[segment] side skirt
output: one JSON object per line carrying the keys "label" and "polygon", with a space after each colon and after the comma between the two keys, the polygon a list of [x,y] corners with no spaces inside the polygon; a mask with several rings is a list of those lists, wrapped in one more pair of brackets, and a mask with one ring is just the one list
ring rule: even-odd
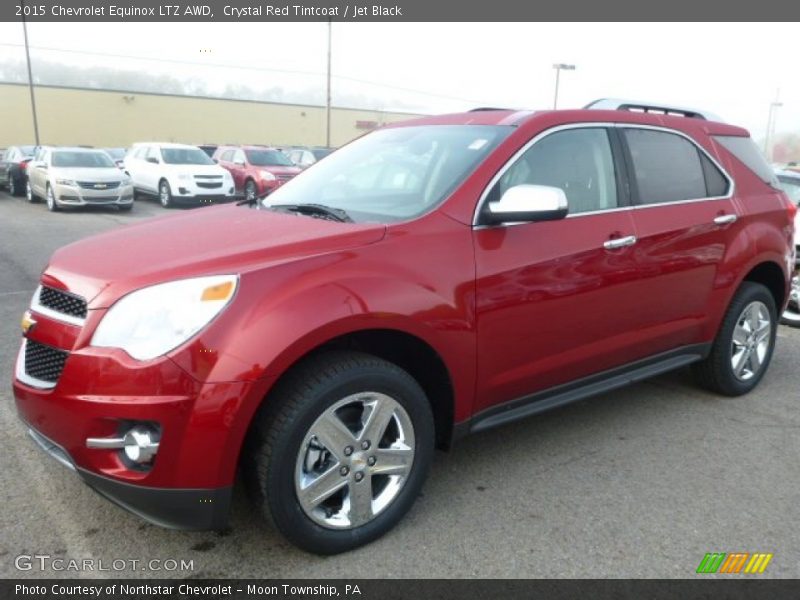
{"label": "side skirt", "polygon": [[455,425],[453,439],[457,440],[469,434],[486,430],[543,412],[563,406],[677,369],[706,358],[710,352],[712,343],[687,346],[640,360],[633,363],[588,376],[578,380],[551,388],[483,410],[470,419]]}

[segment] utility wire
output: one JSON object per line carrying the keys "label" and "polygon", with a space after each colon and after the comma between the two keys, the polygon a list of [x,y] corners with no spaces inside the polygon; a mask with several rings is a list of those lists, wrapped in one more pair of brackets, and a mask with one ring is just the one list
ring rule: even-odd
{"label": "utility wire", "polygon": [[[256,67],[225,63],[201,62],[182,60],[110,53],[106,53],[42,46],[29,46],[33,50],[46,51],[106,57],[148,61],[158,63],[163,63],[189,65],[196,67],[206,67],[243,70],[249,71],[279,73],[284,74],[325,77],[327,73],[314,71],[293,70],[268,67]],[[496,104],[489,101],[464,98],[440,94],[373,81],[342,75],[332,75],[333,79],[358,83],[397,91],[408,92],[430,97],[457,101],[479,105],[491,105]],[[0,42],[0,46],[24,48],[23,44]]]}

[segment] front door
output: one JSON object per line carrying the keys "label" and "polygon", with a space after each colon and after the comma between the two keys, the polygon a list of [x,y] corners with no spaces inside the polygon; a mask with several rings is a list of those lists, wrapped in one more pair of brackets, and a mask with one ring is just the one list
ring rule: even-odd
{"label": "front door", "polygon": [[641,286],[634,256],[636,235],[616,138],[606,127],[583,126],[555,131],[539,139],[510,163],[488,193],[487,200],[498,199],[508,188],[525,183],[560,187],[568,198],[569,216],[561,220],[475,228],[478,361],[477,411],[632,361],[642,356],[637,330],[642,321]]}

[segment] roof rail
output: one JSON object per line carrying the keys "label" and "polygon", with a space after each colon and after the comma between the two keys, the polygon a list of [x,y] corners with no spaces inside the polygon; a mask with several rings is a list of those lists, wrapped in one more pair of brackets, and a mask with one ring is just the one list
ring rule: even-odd
{"label": "roof rail", "polygon": [[471,109],[467,112],[473,112],[494,111],[506,111],[513,110],[515,109],[496,107],[478,107],[476,108]]}
{"label": "roof rail", "polygon": [[723,122],[720,117],[711,112],[697,109],[644,102],[610,98],[604,98],[592,102],[585,106],[584,109],[615,110],[622,110],[634,112],[654,113],[672,116],[681,116],[689,118],[694,118],[712,121]]}

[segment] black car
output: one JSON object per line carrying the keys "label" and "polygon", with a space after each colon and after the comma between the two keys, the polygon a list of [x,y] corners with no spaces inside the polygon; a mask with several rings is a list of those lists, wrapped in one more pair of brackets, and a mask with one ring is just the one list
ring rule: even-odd
{"label": "black car", "polygon": [[22,146],[10,146],[0,160],[0,186],[5,186],[13,197],[23,194],[25,190],[25,182],[27,165],[32,160],[36,147],[32,145],[26,145]]}
{"label": "black car", "polygon": [[206,153],[209,157],[213,157],[214,154],[219,146],[218,144],[201,144],[197,146]]}

